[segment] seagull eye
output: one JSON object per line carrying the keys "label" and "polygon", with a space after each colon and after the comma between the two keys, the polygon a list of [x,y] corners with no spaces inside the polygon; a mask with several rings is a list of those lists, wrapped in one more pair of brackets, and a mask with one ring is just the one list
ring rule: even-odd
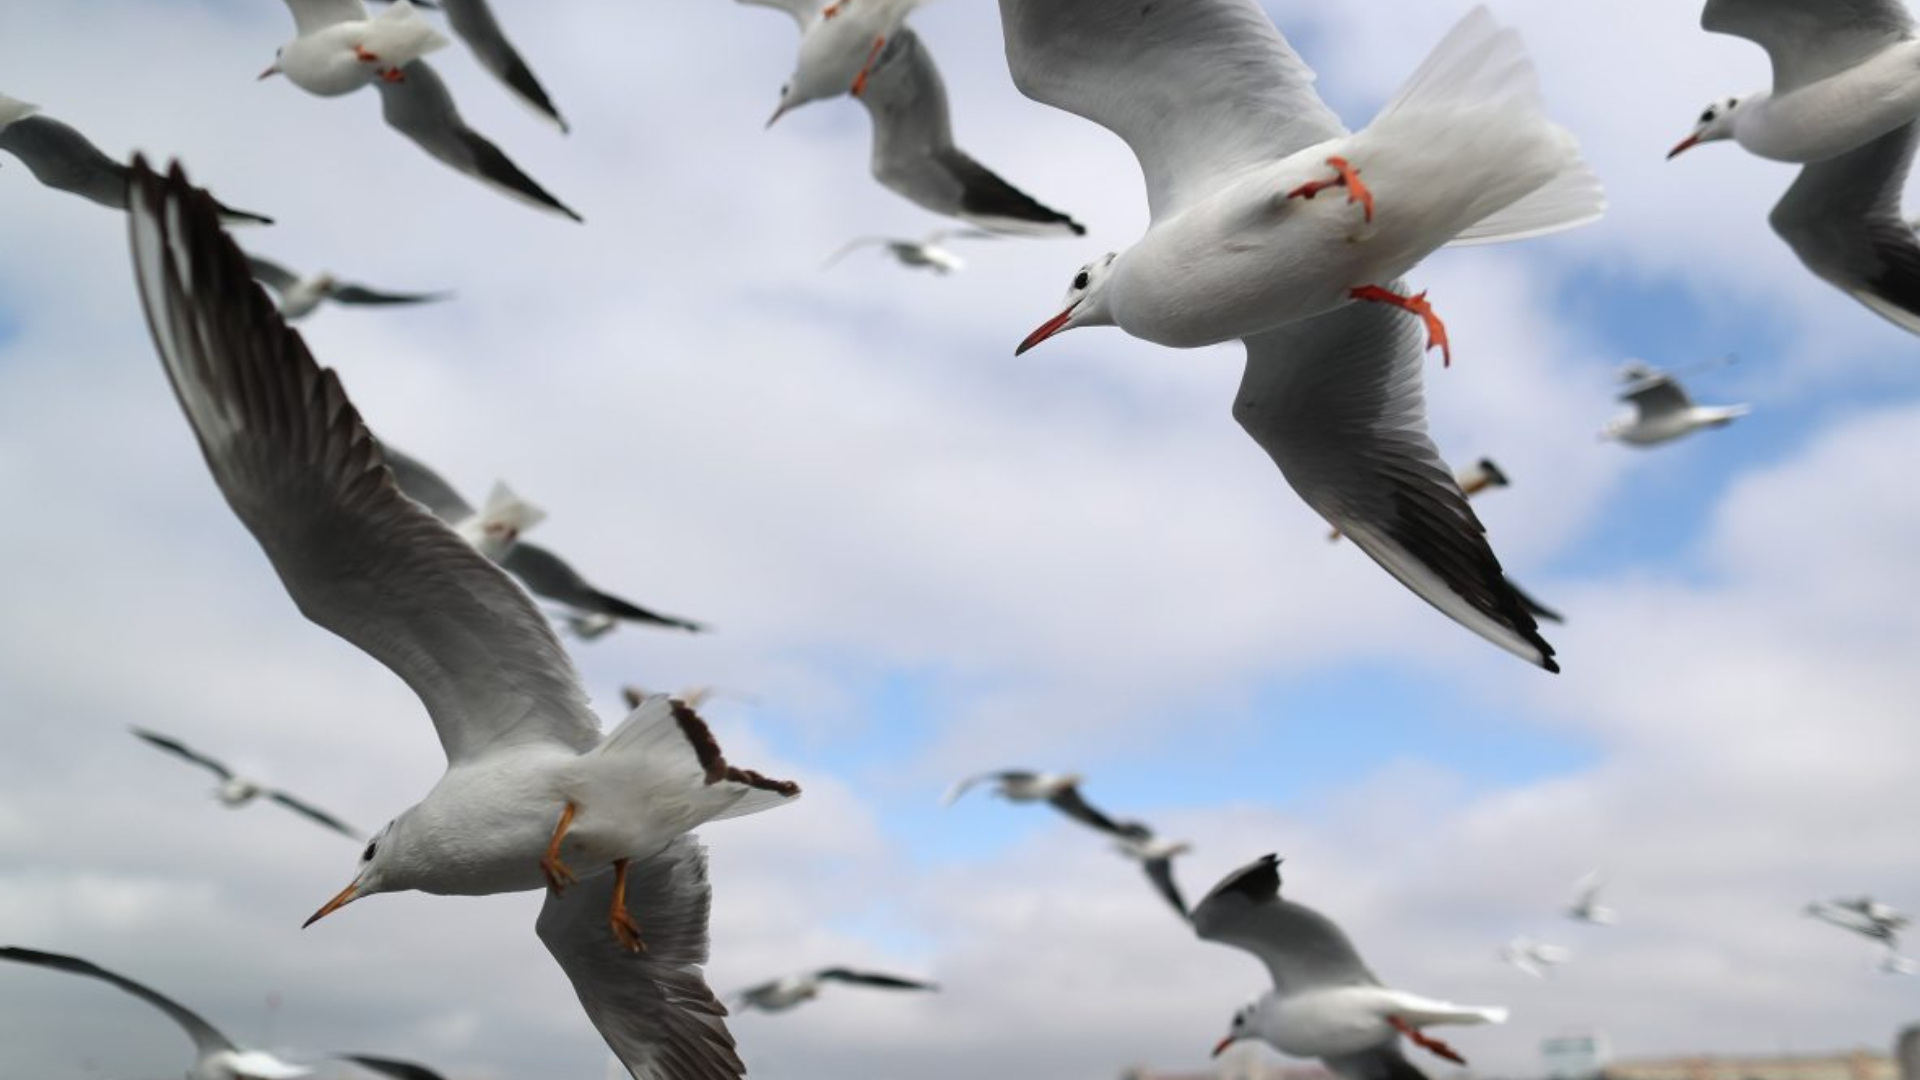
{"label": "seagull eye", "polygon": [[1084,270],[1077,274],[1073,280],[1072,287],[1077,290],[1084,290],[1090,285],[1090,276],[1088,272]]}

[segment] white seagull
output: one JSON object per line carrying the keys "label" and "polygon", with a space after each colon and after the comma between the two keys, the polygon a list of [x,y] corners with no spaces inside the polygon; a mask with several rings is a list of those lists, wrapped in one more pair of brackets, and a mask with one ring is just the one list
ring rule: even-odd
{"label": "white seagull", "polygon": [[[38,112],[38,107],[0,94],[0,148],[18,158],[42,185],[74,194],[111,209],[124,211],[128,204],[128,166],[110,158],[75,128]],[[219,204],[222,219],[228,224],[272,224],[272,218]]]}
{"label": "white seagull", "polygon": [[1342,930],[1321,913],[1279,897],[1279,860],[1270,854],[1228,876],[1192,910],[1192,923],[1199,938],[1247,950],[1268,966],[1275,988],[1238,1012],[1214,1052],[1216,1057],[1237,1040],[1261,1039],[1287,1055],[1321,1059],[1332,1072],[1349,1080],[1417,1080],[1421,1073],[1400,1053],[1397,1034],[1455,1064],[1465,1061],[1445,1043],[1420,1031],[1429,1025],[1499,1023],[1507,1019],[1506,1009],[1456,1005],[1387,987],[1367,968]]}
{"label": "white seagull", "polygon": [[337,818],[283,791],[237,775],[222,762],[195,750],[173,738],[137,726],[131,728],[132,733],[146,742],[214,773],[222,781],[213,794],[224,806],[237,809],[263,796],[359,843],[365,834]]}
{"label": "white seagull", "polygon": [[1812,272],[1906,331],[1920,333],[1920,240],[1901,216],[1901,200],[1920,128],[1920,81],[1912,76],[1920,61],[1920,39],[1903,0],[1707,0],[1701,20],[1705,30],[1749,38],[1769,52],[1773,71],[1772,89],[1714,102],[1703,111],[1693,132],[1669,152],[1669,159],[1699,144],[1732,138],[1757,156],[1806,166],[1770,215],[1771,225]]}
{"label": "white seagull", "polygon": [[704,850],[687,832],[707,821],[757,812],[797,798],[798,786],[730,765],[704,722],[688,706],[652,697],[607,734],[601,731],[578,676],[553,632],[522,588],[430,512],[400,492],[379,447],[332,372],[320,367],[250,275],[244,254],[220,230],[213,207],[176,166],[164,180],[136,159],[130,237],[136,281],[161,362],[219,489],[264,550],[301,612],[386,665],[420,697],[447,754],[448,771],[427,795],[386,825],[365,848],[354,879],[307,920],[308,925],[364,896],[404,889],[461,896],[548,889],[536,930],[573,983],[589,1017],[637,1080],[743,1075],[721,1008],[702,978],[710,899]]}
{"label": "white seagull", "polygon": [[824,983],[834,982],[880,989],[915,991],[936,991],[940,988],[934,983],[878,973],[834,967],[772,980],[737,991],[730,999],[742,1010],[753,1009],[769,1013],[783,1012],[818,996]]}
{"label": "white seagull", "polygon": [[341,280],[331,273],[303,276],[273,261],[257,255],[248,255],[255,278],[279,294],[281,315],[289,321],[295,321],[311,313],[326,301],[351,305],[401,305],[433,302],[447,299],[448,293],[399,293],[383,292]]}
{"label": "white seagull", "polygon": [[1618,920],[1617,911],[1598,902],[1599,892],[1607,882],[1599,870],[1592,870],[1582,876],[1574,885],[1572,901],[1565,910],[1567,917],[1576,921],[1597,925],[1615,925]]}
{"label": "white seagull", "polygon": [[[1558,667],[1531,614],[1508,585],[1475,517],[1424,430],[1418,325],[1394,308],[1406,307],[1428,322],[1430,344],[1445,344],[1444,330],[1421,297],[1407,297],[1395,278],[1441,244],[1537,236],[1593,220],[1604,202],[1570,135],[1545,120],[1521,43],[1478,7],[1461,22],[1368,129],[1351,136],[1312,90],[1312,74],[1253,0],[1118,5],[1088,0],[1001,0],[1008,56],[1015,82],[1029,97],[1086,116],[1127,140],[1146,174],[1153,224],[1132,250],[1088,263],[1074,278],[1062,311],[1025,339],[1018,352],[1076,326],[1116,324],[1133,335],[1172,346],[1199,346],[1242,336],[1249,356],[1234,414],[1310,506],[1423,599],[1501,647],[1551,671]],[[1309,198],[1342,183],[1357,206]]]}
{"label": "white seagull", "polygon": [[1752,411],[1750,405],[1712,406],[1696,405],[1672,375],[1633,362],[1622,371],[1629,384],[1618,400],[1632,404],[1634,412],[1609,421],[1599,437],[1641,447],[1663,444],[1707,428],[1723,427]]}
{"label": "white seagull", "polygon": [[901,265],[910,268],[925,268],[942,277],[965,268],[964,259],[944,246],[951,239],[990,238],[993,234],[980,230],[938,230],[919,240],[878,236],[860,237],[848,243],[826,261],[824,266],[831,267],[853,252],[868,247],[880,247]]}
{"label": "white seagull", "polygon": [[1804,910],[1805,914],[1838,927],[1882,943],[1890,949],[1897,949],[1899,936],[1911,923],[1910,917],[1887,904],[1863,896],[1810,903]]}
{"label": "white seagull", "polygon": [[1002,770],[974,775],[963,779],[950,788],[943,798],[943,805],[950,806],[975,785],[992,781],[994,794],[1011,802],[1019,804],[1045,802],[1073,819],[1107,833],[1118,835],[1122,829],[1120,825],[1085,801],[1077,788],[1084,778],[1077,774],[1043,773],[1027,770]]}
{"label": "white seagull", "polygon": [[794,19],[801,35],[795,70],[781,89],[778,106],[766,124],[770,127],[795,107],[844,94],[860,95],[865,91],[868,78],[886,44],[922,0],[738,0],[742,3],[784,11]]}
{"label": "white seagull", "polygon": [[604,635],[618,621],[629,621],[694,632],[705,629],[700,623],[654,612],[595,588],[557,554],[519,538],[521,533],[543,514],[529,518],[526,507],[498,484],[486,508],[477,512],[451,485],[425,464],[389,446],[383,446],[384,457],[402,493],[418,502],[471,540],[537,596],[560,605],[568,625],[585,641]]}
{"label": "white seagull", "polygon": [[1552,967],[1570,962],[1573,957],[1572,951],[1566,947],[1539,941],[1527,935],[1520,935],[1511,939],[1500,947],[1496,954],[1499,960],[1533,977],[1543,979],[1548,978]]}
{"label": "white seagull", "polygon": [[398,82],[406,80],[405,66],[449,42],[428,24],[408,0],[399,0],[379,15],[370,17],[363,0],[285,0],[296,23],[296,38],[276,50],[275,61],[259,76],[262,80],[280,74],[302,89],[318,96],[338,96],[356,91],[376,81]]}

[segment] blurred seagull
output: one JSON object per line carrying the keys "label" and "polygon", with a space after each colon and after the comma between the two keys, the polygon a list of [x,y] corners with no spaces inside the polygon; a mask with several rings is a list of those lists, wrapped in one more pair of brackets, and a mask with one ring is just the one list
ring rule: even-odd
{"label": "blurred seagull", "polygon": [[784,11],[794,19],[802,36],[794,72],[781,90],[778,107],[766,123],[770,127],[795,107],[848,93],[858,96],[865,92],[869,76],[889,39],[899,31],[906,18],[923,0],[739,0],[746,4]]}
{"label": "blurred seagull", "polygon": [[1086,229],[1069,216],[1041,204],[977,162],[954,144],[945,86],[931,57],[911,30],[902,30],[893,36],[875,62],[866,90],[859,98],[869,112],[874,127],[870,171],[882,185],[929,211],[956,218],[995,234],[1034,237],[1084,235]]}
{"label": "blurred seagull", "polygon": [[519,538],[521,532],[545,515],[529,509],[499,484],[485,509],[477,512],[451,485],[424,463],[386,445],[382,452],[401,492],[468,537],[480,535],[496,538],[496,544],[479,543],[482,551],[521,581],[529,591],[566,609],[562,617],[584,641],[603,635],[616,619],[696,632],[705,629],[701,624],[653,612],[595,588],[557,554]]}
{"label": "blurred seagull", "polygon": [[449,90],[436,72],[422,59],[407,65],[404,80],[379,82],[384,118],[388,124],[444,164],[522,202],[582,222],[583,218],[527,175],[494,144],[469,127],[459,113]]}
{"label": "blurred seagull", "polygon": [[[1134,336],[1179,348],[1244,338],[1249,356],[1234,414],[1313,509],[1420,597],[1486,639],[1551,672],[1559,668],[1533,617],[1505,579],[1482,529],[1425,432],[1419,329],[1425,323],[1429,346],[1446,346],[1445,330],[1421,296],[1409,296],[1397,277],[1443,244],[1513,239],[1558,231],[1596,219],[1604,201],[1571,136],[1545,119],[1518,35],[1496,26],[1483,7],[1469,13],[1368,128],[1351,136],[1312,90],[1313,75],[1253,0],[1191,0],[1183,4],[1113,5],[1097,0],[1000,0],[1014,82],[1027,96],[1091,119],[1127,140],[1145,172],[1153,224],[1133,249],[1094,260],[1075,274],[1061,311],[1021,342],[1019,353],[1075,326],[1116,324]],[[1355,206],[1303,201],[1324,188],[1345,185]]]}
{"label": "blurred seagull", "polygon": [[1521,935],[1510,940],[1499,948],[1497,955],[1500,961],[1536,978],[1544,979],[1548,977],[1552,967],[1572,961],[1572,951],[1565,947],[1538,941],[1530,936]]}
{"label": "blurred seagull", "polygon": [[1714,406],[1696,406],[1680,384],[1672,375],[1635,363],[1623,368],[1623,377],[1631,383],[1618,399],[1634,406],[1635,413],[1612,420],[1599,434],[1602,439],[1613,439],[1633,446],[1651,446],[1675,440],[1700,430],[1727,425],[1750,412],[1750,405]]}
{"label": "blurred seagull", "polygon": [[239,808],[263,796],[359,843],[365,834],[333,816],[285,792],[236,775],[222,762],[194,750],[177,740],[136,726],[130,729],[139,739],[213,772],[222,782],[211,794],[228,808]]}
{"label": "blurred seagull", "polygon": [[[82,134],[63,122],[38,114],[38,107],[0,94],[0,149],[16,156],[43,185],[80,196],[111,209],[124,211],[128,204],[128,167],[110,158]],[[215,203],[225,224],[272,224],[271,218]]]}
{"label": "blurred seagull", "polygon": [[1599,892],[1605,886],[1605,879],[1597,869],[1584,874],[1574,885],[1572,901],[1564,913],[1573,920],[1598,925],[1614,925],[1617,921],[1617,912],[1612,908],[1602,905],[1598,901]]}
{"label": "blurred seagull", "polygon": [[875,236],[857,238],[843,247],[826,261],[824,267],[831,267],[853,252],[868,247],[881,247],[901,265],[910,268],[926,268],[941,276],[964,269],[965,261],[958,255],[943,246],[948,240],[966,238],[991,238],[994,234],[979,230],[938,230],[919,240],[913,240]]}
{"label": "blurred seagull", "polygon": [[352,1063],[364,1069],[399,1080],[445,1080],[440,1074],[422,1065],[388,1058],[365,1055],[340,1055],[339,1059]]}
{"label": "blurred seagull", "polygon": [[268,259],[250,254],[247,259],[255,277],[279,294],[281,315],[291,322],[308,315],[326,301],[354,305],[386,305],[426,303],[447,299],[448,293],[409,294],[381,292],[340,280],[328,272],[305,278]]}
{"label": "blurred seagull", "polygon": [[1280,897],[1279,860],[1270,854],[1228,876],[1192,910],[1192,923],[1199,938],[1247,950],[1268,966],[1275,988],[1238,1012],[1214,1052],[1216,1057],[1235,1041],[1258,1038],[1289,1055],[1321,1059],[1330,1071],[1349,1080],[1417,1080],[1421,1073],[1400,1053],[1395,1033],[1447,1060],[1464,1065],[1462,1057],[1445,1043],[1421,1032],[1428,1025],[1500,1023],[1508,1017],[1505,1009],[1457,1005],[1385,987],[1363,963],[1345,933],[1323,914]]}
{"label": "blurred seagull", "polygon": [[1024,770],[1003,770],[970,776],[955,784],[943,797],[943,805],[950,806],[977,784],[990,781],[994,784],[993,793],[1013,803],[1046,802],[1069,817],[1109,834],[1121,835],[1121,826],[1085,801],[1077,788],[1083,778],[1077,774],[1042,773]]}
{"label": "blurred seagull", "polygon": [[1118,850],[1139,862],[1150,882],[1184,920],[1189,918],[1189,910],[1174,877],[1172,863],[1173,859],[1192,850],[1191,844],[1183,841],[1170,841],[1157,837],[1150,828],[1139,822],[1125,822],[1118,826],[1116,834]]}
{"label": "blurred seagull", "polygon": [[547,889],[536,931],[573,983],[588,1017],[638,1080],[744,1075],[720,1006],[703,980],[711,897],[704,850],[687,832],[707,821],[766,810],[797,798],[798,786],[730,765],[708,727],[690,708],[662,697],[651,699],[603,734],[565,651],[524,591],[426,508],[401,494],[374,438],[331,371],[320,367],[251,277],[244,255],[220,230],[213,207],[176,166],[164,180],[136,159],[130,237],[136,281],[161,362],[219,488],[261,546],[302,613],[385,664],[420,697],[447,754],[448,771],[425,797],[385,826],[365,848],[353,880],[306,920],[310,924],[364,896],[404,889],[464,896]]}
{"label": "blurred seagull", "polygon": [[1875,966],[1879,972],[1894,975],[1913,975],[1920,972],[1920,961],[1899,954],[1891,945],[1885,951]]}
{"label": "blurred seagull", "polygon": [[1693,131],[1668,154],[1670,159],[1701,143],[1732,139],[1756,156],[1806,166],[1770,215],[1770,223],[1810,271],[1908,332],[1920,333],[1920,240],[1901,217],[1901,200],[1920,128],[1920,82],[1911,77],[1920,60],[1920,42],[1904,0],[1846,0],[1842,3],[1808,4],[1787,0],[1707,0],[1700,23],[1705,30],[1748,38],[1768,51],[1773,69],[1772,90],[1716,101],[1703,111]]}
{"label": "blurred seagull", "polygon": [[564,133],[571,130],[528,65],[505,35],[486,0],[441,0],[431,3],[423,1],[416,6],[442,9],[454,33],[459,36],[482,66],[508,87],[520,100]]}
{"label": "blurred seagull", "polygon": [[823,969],[807,974],[790,976],[755,985],[737,992],[730,998],[740,1010],[757,1009],[762,1012],[775,1013],[786,1011],[817,996],[825,982],[836,982],[879,989],[921,991],[938,991],[937,984],[889,975],[835,967]]}
{"label": "blurred seagull", "polygon": [[1835,926],[1885,944],[1890,950],[1897,948],[1900,933],[1911,924],[1910,917],[1887,904],[1864,896],[1809,903],[1803,913]]}
{"label": "blurred seagull", "polygon": [[277,49],[274,62],[258,77],[263,80],[280,74],[305,91],[323,97],[345,95],[378,81],[397,83],[407,79],[406,66],[449,42],[426,22],[408,0],[399,0],[378,16],[370,17],[363,0],[285,0],[296,23],[296,38]]}

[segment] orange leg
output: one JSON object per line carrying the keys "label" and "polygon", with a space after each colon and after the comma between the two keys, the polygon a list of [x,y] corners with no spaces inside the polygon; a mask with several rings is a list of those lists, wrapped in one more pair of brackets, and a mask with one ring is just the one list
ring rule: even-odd
{"label": "orange leg", "polygon": [[868,57],[853,83],[851,90],[852,95],[856,97],[863,95],[870,75],[874,65],[886,43],[886,38],[882,36],[875,39]]}
{"label": "orange leg", "polygon": [[1344,157],[1335,156],[1327,158],[1327,164],[1338,173],[1335,179],[1324,181],[1315,181],[1304,184],[1288,193],[1288,198],[1302,198],[1311,199],[1321,191],[1335,187],[1344,187],[1348,189],[1348,204],[1360,203],[1363,208],[1364,220],[1369,223],[1373,220],[1374,200],[1369,188],[1359,179],[1359,173]]}
{"label": "orange leg", "polygon": [[564,809],[544,855],[540,861],[540,867],[550,888],[557,894],[563,893],[566,886],[577,881],[576,875],[560,860],[561,844],[576,815],[576,807],[569,801]]}
{"label": "orange leg", "polygon": [[836,2],[828,4],[822,11],[822,19],[831,19],[837,16],[853,0],[836,0]]}
{"label": "orange leg", "polygon": [[614,861],[615,882],[609,915],[612,931],[619,944],[629,952],[641,952],[646,950],[640,936],[640,929],[627,909],[625,899],[629,860],[624,858]]}
{"label": "orange leg", "polygon": [[380,60],[378,54],[371,52],[362,45],[354,45],[354,52],[356,59],[364,63],[376,63]]}
{"label": "orange leg", "polygon": [[1464,1065],[1466,1060],[1445,1042],[1429,1037],[1399,1017],[1389,1016],[1388,1020],[1389,1024],[1406,1036],[1416,1045],[1428,1050],[1438,1056],[1454,1063]]}
{"label": "orange leg", "polygon": [[1451,366],[1450,345],[1444,324],[1434,313],[1424,291],[1409,297],[1405,297],[1378,286],[1370,285],[1352,289],[1350,295],[1352,299],[1390,304],[1420,317],[1425,324],[1429,335],[1428,350],[1438,346],[1443,352],[1443,366]]}
{"label": "orange leg", "polygon": [[[380,78],[385,82],[391,84],[403,83],[407,77],[400,68],[390,68],[380,72]],[[509,536],[507,540],[511,541],[513,537]]]}

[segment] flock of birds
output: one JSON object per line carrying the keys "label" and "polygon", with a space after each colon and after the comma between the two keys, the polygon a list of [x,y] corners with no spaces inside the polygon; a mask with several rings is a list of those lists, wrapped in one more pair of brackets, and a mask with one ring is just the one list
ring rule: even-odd
{"label": "flock of birds", "polygon": [[[270,219],[217,202],[182,170],[113,161],[74,129],[15,99],[0,97],[0,144],[43,182],[129,214],[133,272],[157,354],[217,486],[263,548],[300,611],[396,672],[420,698],[448,758],[443,779],[366,840],[352,878],[307,923],[383,891],[468,895],[544,890],[536,932],[573,983],[586,1014],[636,1079],[743,1076],[723,1001],[704,982],[710,888],[698,826],[791,803],[799,786],[732,763],[696,710],[700,695],[630,694],[628,715],[603,733],[556,627],[586,642],[625,622],[696,632],[701,626],[606,593],[558,555],[523,538],[545,514],[500,484],[477,509],[435,472],[372,434],[339,381],[287,325],[326,303],[397,306],[447,299],[300,274],[237,247],[226,228]],[[1254,0],[999,0],[1011,80],[1029,97],[1110,129],[1133,148],[1146,181],[1152,223],[1137,244],[1078,269],[1059,309],[1018,346],[1022,352],[1073,328],[1107,325],[1172,348],[1244,340],[1248,362],[1233,413],[1304,501],[1409,590],[1480,636],[1546,670],[1559,667],[1538,623],[1561,618],[1508,582],[1467,499],[1509,481],[1488,459],[1455,477],[1425,431],[1421,368],[1430,349],[1452,359],[1445,322],[1405,277],[1440,246],[1528,239],[1596,221],[1605,200],[1572,135],[1548,119],[1518,35],[1472,9],[1367,128],[1350,132],[1313,91],[1313,74]],[[1898,211],[1920,111],[1920,34],[1899,0],[1707,0],[1702,25],[1759,42],[1773,58],[1773,90],[1713,104],[1674,154],[1720,138],[1805,168],[1772,217],[1774,226],[1814,272],[1904,328],[1920,333],[1920,242]],[[1278,857],[1259,857],[1188,907],[1174,871],[1187,846],[1091,806],[1072,775],[1007,770],[962,780],[948,802],[985,783],[1013,803],[1044,802],[1115,843],[1200,939],[1242,948],[1266,964],[1274,987],[1235,1015],[1219,1048],[1253,1038],[1357,1080],[1417,1078],[1400,1041],[1457,1063],[1462,1056],[1426,1028],[1502,1021],[1505,1009],[1455,1004],[1384,985],[1333,920],[1282,895]],[[945,88],[926,48],[906,23],[917,0],[741,0],[792,15],[802,43],[769,125],[809,102],[851,95],[872,115],[874,176],[885,188],[966,226],[916,241],[864,238],[907,266],[959,270],[950,240],[1082,235],[1080,224],[1026,195],[953,145]],[[555,214],[581,219],[464,121],[426,57],[449,42],[420,9],[437,7],[480,64],[564,132],[566,121],[482,0],[399,1],[372,15],[360,0],[287,0],[296,31],[263,73],[325,98],[374,89],[388,124],[447,166]],[[194,1040],[193,1080],[299,1077],[309,1068],[239,1047],[182,1005],[84,959],[11,946],[0,958],[104,980],[168,1013]],[[1732,422],[1746,406],[1696,406],[1674,376],[1637,364],[1623,371],[1625,415],[1601,435],[1643,447]],[[229,807],[265,798],[359,842],[363,834],[305,799],[251,779],[174,737],[136,728],[138,738],[213,773]],[[832,966],[741,989],[734,1006],[777,1013],[814,998],[827,983],[929,993],[930,981]],[[1885,946],[1884,971],[1913,971],[1896,947],[1906,916],[1864,897],[1813,905],[1810,913]],[[1525,935],[1499,949],[1503,961],[1541,977],[1572,953]],[[1590,874],[1565,914],[1595,926],[1615,922]],[[367,1054],[342,1059],[391,1077],[432,1077],[426,1067]]]}

